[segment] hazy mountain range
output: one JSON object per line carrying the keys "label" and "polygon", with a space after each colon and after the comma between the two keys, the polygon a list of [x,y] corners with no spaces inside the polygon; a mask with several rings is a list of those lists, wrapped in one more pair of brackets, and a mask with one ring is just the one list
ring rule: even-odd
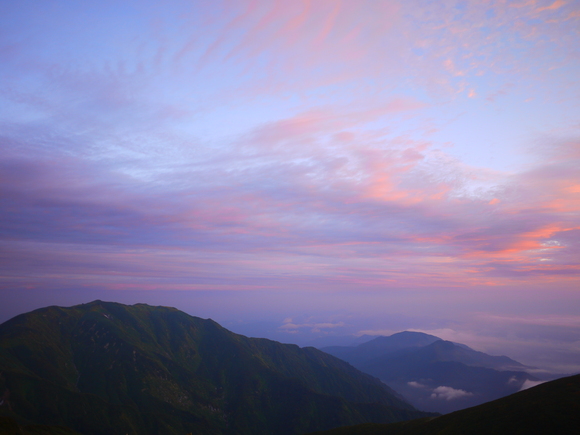
{"label": "hazy mountain range", "polygon": [[472,349],[465,345],[442,340],[435,336],[417,332],[406,332],[378,337],[357,346],[338,346],[321,348],[326,352],[351,363],[355,367],[380,379],[401,394],[411,403],[420,409],[445,413],[473,406],[515,393],[528,386],[538,382],[537,378],[526,372],[526,366],[505,356],[492,356]]}
{"label": "hazy mountain range", "polygon": [[346,362],[313,348],[301,348],[264,339],[252,339],[232,333],[214,322],[190,316],[173,308],[156,307],[140,304],[132,306],[97,301],[69,308],[49,307],[18,316],[0,325],[0,414],[11,417],[21,424],[42,424],[67,426],[83,434],[100,435],[127,434],[294,434],[366,422],[392,422],[412,419],[428,415],[415,409],[377,379],[362,373]]}

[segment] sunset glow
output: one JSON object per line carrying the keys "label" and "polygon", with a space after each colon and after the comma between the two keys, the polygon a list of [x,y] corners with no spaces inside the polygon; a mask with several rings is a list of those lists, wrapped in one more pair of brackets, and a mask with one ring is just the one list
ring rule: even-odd
{"label": "sunset glow", "polygon": [[2,321],[27,309],[54,304],[68,305],[99,299],[172,305],[199,317],[211,317],[236,331],[256,320],[280,324],[262,335],[306,344],[306,335],[358,334],[373,330],[441,331],[488,352],[501,352],[513,345],[532,364],[534,346],[555,347],[560,359],[542,362],[571,372],[580,362],[580,1],[422,1],[326,0],[106,1],[93,2],[20,0],[0,2],[0,292]]}

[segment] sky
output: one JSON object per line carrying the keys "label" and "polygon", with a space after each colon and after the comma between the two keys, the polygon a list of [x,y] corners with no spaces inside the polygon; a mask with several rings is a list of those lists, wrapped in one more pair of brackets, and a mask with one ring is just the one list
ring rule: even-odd
{"label": "sky", "polygon": [[130,1],[0,0],[0,321],[46,305],[68,306],[97,299],[174,306],[195,316],[213,319],[236,332],[304,345],[326,340],[411,330],[427,332],[494,354],[506,354],[527,364],[568,373],[580,369],[580,1],[548,0],[399,1],[383,0],[294,0]]}

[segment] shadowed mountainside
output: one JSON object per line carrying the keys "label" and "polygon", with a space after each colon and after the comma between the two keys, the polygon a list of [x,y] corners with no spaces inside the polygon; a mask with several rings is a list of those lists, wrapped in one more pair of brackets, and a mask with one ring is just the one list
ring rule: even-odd
{"label": "shadowed mountainside", "polygon": [[65,427],[42,425],[19,425],[14,418],[4,416],[0,416],[0,434],[5,435],[79,435],[77,432]]}
{"label": "shadowed mountainside", "polygon": [[132,306],[97,301],[69,308],[49,307],[18,316],[0,325],[0,414],[13,417],[21,424],[64,425],[84,434],[101,435],[137,433],[185,434],[190,432],[209,434],[294,434],[357,423],[402,421],[426,415],[397,397],[394,392],[376,379],[360,372],[348,364],[314,348],[301,348],[264,339],[252,339],[232,333],[214,322],[190,316],[173,308],[156,307],[140,304]]}
{"label": "shadowed mountainside", "polygon": [[390,424],[366,424],[313,433],[312,435],[482,435],[494,434],[499,435],[515,435],[542,434],[565,435],[577,433],[580,423],[580,374],[569,377],[557,379],[491,402],[435,418],[426,418],[405,422]]}

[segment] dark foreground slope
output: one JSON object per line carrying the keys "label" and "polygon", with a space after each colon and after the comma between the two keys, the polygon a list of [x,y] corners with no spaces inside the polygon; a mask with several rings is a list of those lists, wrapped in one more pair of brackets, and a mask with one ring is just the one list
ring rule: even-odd
{"label": "dark foreground slope", "polygon": [[540,385],[488,403],[435,418],[427,418],[406,422],[390,424],[367,424],[340,428],[316,433],[316,435],[484,435],[492,434],[497,435],[537,434],[569,435],[578,433],[580,426],[580,374],[548,382]]}
{"label": "dark foreground slope", "polygon": [[50,307],[18,316],[0,326],[0,414],[15,417],[22,425],[30,423],[67,426],[83,434],[97,435],[134,434],[292,434],[366,422],[390,422],[406,420],[426,415],[399,399],[383,384],[340,360],[315,349],[286,345],[263,339],[252,339],[232,333],[212,321],[193,317],[172,308],[150,306],[142,304],[132,306],[97,301],[69,308]]}
{"label": "dark foreground slope", "polygon": [[0,416],[0,434],[3,435],[79,435],[78,433],[66,427],[43,425],[21,425],[13,418],[6,416]]}

